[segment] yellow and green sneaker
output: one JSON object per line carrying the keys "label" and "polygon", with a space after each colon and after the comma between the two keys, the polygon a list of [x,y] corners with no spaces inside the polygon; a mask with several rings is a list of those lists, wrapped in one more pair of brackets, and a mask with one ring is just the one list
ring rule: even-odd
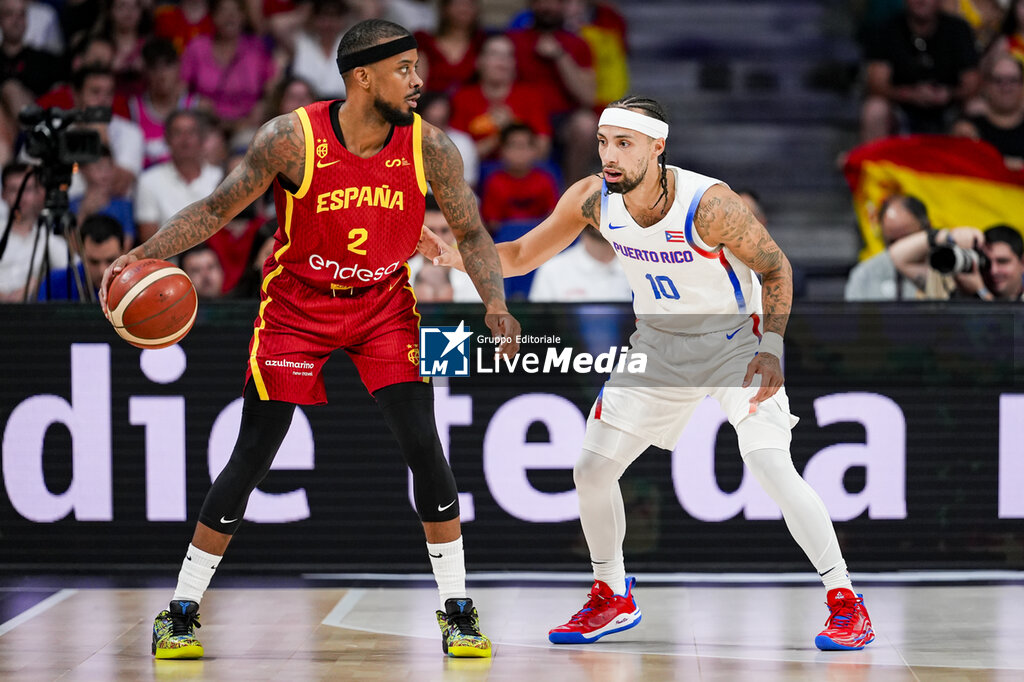
{"label": "yellow and green sneaker", "polygon": [[157,659],[197,659],[203,657],[203,646],[195,636],[195,629],[201,626],[199,620],[198,603],[191,601],[171,601],[168,609],[161,612],[154,621],[152,646],[152,652]]}
{"label": "yellow and green sneaker", "polygon": [[492,656],[491,641],[481,633],[479,627],[479,616],[470,598],[452,598],[445,601],[445,611],[437,611],[436,615],[442,634],[442,649],[449,657],[462,657],[488,658]]}

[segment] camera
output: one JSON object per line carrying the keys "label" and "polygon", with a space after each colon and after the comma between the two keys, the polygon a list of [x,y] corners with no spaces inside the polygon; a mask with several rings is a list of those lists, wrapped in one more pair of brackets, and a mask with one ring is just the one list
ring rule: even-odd
{"label": "camera", "polygon": [[106,107],[91,107],[79,110],[67,110],[54,107],[45,110],[36,105],[28,105],[19,112],[19,124],[27,131],[25,149],[27,154],[41,161],[36,171],[39,182],[46,191],[46,209],[66,212],[68,205],[67,190],[71,182],[74,164],[91,162],[99,159],[101,155],[101,140],[99,132],[90,128],[72,127],[77,123],[105,123],[111,120],[111,110]]}
{"label": "camera", "polygon": [[942,274],[961,273],[971,272],[977,263],[979,271],[987,271],[990,266],[989,260],[983,252],[977,249],[965,249],[955,244],[935,245],[930,251],[929,262],[932,268]]}
{"label": "camera", "polygon": [[30,156],[40,159],[44,165],[85,163],[97,160],[101,152],[101,140],[98,132],[90,129],[71,127],[75,123],[108,123],[111,118],[111,109],[104,107],[91,107],[80,110],[66,110],[58,108],[43,109],[35,105],[28,105],[19,114],[19,122],[27,132],[26,151]]}

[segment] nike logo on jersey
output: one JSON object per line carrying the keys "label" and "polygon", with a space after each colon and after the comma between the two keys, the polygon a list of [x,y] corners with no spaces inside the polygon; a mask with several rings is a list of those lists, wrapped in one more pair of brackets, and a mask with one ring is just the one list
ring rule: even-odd
{"label": "nike logo on jersey", "polygon": [[317,169],[328,167],[340,162],[340,159],[329,162],[324,163],[323,161],[318,161],[316,165]]}
{"label": "nike logo on jersey", "polygon": [[726,335],[727,339],[731,340],[743,327],[741,325],[741,327],[737,329],[731,333],[727,333]]}
{"label": "nike logo on jersey", "polygon": [[609,223],[608,228],[611,230],[621,229],[627,227],[627,225],[614,225]]}
{"label": "nike logo on jersey", "polygon": [[455,504],[456,500],[452,500],[451,502],[446,505],[442,506],[440,505],[439,504],[437,508],[438,512],[442,512],[449,508],[453,505]]}
{"label": "nike logo on jersey", "polygon": [[229,524],[233,523],[238,520],[237,517],[233,519],[226,519],[223,515],[220,519],[221,524]]}

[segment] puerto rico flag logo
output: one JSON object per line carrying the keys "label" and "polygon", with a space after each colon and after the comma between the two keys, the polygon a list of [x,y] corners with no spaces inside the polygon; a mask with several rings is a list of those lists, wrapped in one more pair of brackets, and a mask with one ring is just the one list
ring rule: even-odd
{"label": "puerto rico flag logo", "polygon": [[686,241],[685,237],[685,233],[682,231],[671,231],[665,230],[665,237],[667,242],[676,243],[683,243]]}

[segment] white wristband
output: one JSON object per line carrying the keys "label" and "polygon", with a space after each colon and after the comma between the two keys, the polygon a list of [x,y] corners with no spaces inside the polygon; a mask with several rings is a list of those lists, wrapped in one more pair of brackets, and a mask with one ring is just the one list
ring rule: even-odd
{"label": "white wristband", "polygon": [[782,335],[772,332],[765,332],[760,341],[758,352],[765,353],[773,355],[781,360],[783,353],[784,344]]}

